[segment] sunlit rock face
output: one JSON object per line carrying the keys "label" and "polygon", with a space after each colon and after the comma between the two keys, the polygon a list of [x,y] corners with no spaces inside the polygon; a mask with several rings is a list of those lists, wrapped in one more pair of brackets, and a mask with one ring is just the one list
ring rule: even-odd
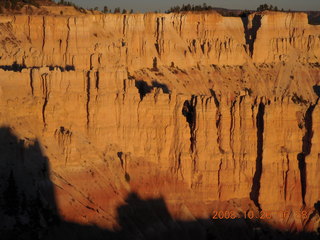
{"label": "sunlit rock face", "polygon": [[[94,223],[102,227],[119,228],[119,208],[130,193],[135,192],[143,199],[163,198],[172,218],[187,221],[197,218],[211,219],[213,211],[225,210],[234,211],[240,216],[249,210],[271,214],[273,219],[263,219],[273,226],[283,229],[316,230],[319,226],[319,214],[314,206],[320,199],[320,109],[318,102],[320,94],[320,26],[308,24],[307,14],[302,13],[261,12],[250,15],[246,18],[223,17],[216,13],[72,15],[68,16],[48,15],[30,15],[0,16],[0,123],[13,131],[17,138],[37,143],[48,160],[50,177],[59,214],[63,219],[83,224]],[[11,176],[9,172],[3,175],[3,180]]]}

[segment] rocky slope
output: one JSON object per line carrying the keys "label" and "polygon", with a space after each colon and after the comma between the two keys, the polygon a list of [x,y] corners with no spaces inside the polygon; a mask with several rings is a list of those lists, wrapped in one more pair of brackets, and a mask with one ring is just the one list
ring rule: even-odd
{"label": "rocky slope", "polygon": [[[314,208],[320,197],[320,124],[318,99],[320,95],[320,26],[308,24],[307,15],[302,13],[263,12],[252,14],[247,18],[223,17],[216,13],[75,15],[66,16],[0,15],[0,125],[8,128],[27,146],[38,140],[50,164],[50,178],[53,183],[59,212],[64,219],[81,223],[95,223],[102,227],[117,228],[118,216],[117,207],[123,203],[130,192],[135,192],[143,198],[163,198],[174,219],[187,220],[198,218],[210,219],[214,210],[232,210],[241,215],[249,210],[257,212],[261,210],[272,215],[272,219],[264,220],[276,228],[315,230],[319,227],[319,212]],[[11,175],[7,172],[0,176],[5,183]],[[278,216],[284,211],[289,211],[283,218]]]}

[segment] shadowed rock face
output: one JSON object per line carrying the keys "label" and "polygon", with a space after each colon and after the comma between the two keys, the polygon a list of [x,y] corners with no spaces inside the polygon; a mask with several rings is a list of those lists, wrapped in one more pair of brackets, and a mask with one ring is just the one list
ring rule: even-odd
{"label": "shadowed rock face", "polygon": [[[1,226],[0,224],[1,239],[44,239],[48,240],[61,239],[167,239],[233,239],[238,235],[237,239],[258,239],[266,236],[279,239],[285,239],[289,237],[297,239],[317,239],[316,233],[302,233],[296,234],[286,233],[276,230],[265,224],[242,218],[225,220],[217,219],[195,219],[191,221],[183,221],[176,219],[170,214],[165,201],[162,197],[151,199],[143,199],[134,192],[127,195],[122,204],[116,208],[118,228],[114,229],[105,229],[94,226],[64,221],[57,211],[55,194],[49,174],[48,160],[42,153],[41,146],[37,140],[27,139],[19,139],[9,127],[1,127],[0,132],[0,162],[3,169],[0,173],[0,183],[1,189],[0,206]],[[317,210],[318,206],[314,205]]]}
{"label": "shadowed rock face", "polygon": [[20,234],[31,237],[43,233],[39,230],[49,225],[54,224],[58,221],[58,214],[55,203],[53,185],[49,178],[49,174],[48,159],[43,155],[38,141],[33,141],[30,139],[19,139],[14,135],[12,130],[6,126],[0,129],[0,162],[1,166],[0,179],[0,191],[1,195],[0,202],[0,210],[1,222],[0,229],[3,237],[8,237],[8,239],[12,239]]}
{"label": "shadowed rock face", "polygon": [[[307,14],[265,12],[249,15],[247,19],[223,17],[214,13],[102,15],[54,16],[0,16],[0,124],[14,129],[15,136],[7,129],[2,130],[3,140],[12,139],[14,147],[4,143],[3,169],[2,191],[15,199],[17,194],[8,190],[21,183],[21,188],[30,190],[26,202],[38,201],[40,209],[46,209],[60,220],[85,224],[96,224],[112,233],[119,232],[125,222],[136,235],[143,226],[118,216],[126,200],[143,199],[158,199],[167,222],[174,220],[193,223],[197,219],[209,220],[213,211],[233,211],[240,217],[248,212],[261,210],[274,217],[266,220],[270,226],[282,229],[316,231],[319,225],[319,214],[315,207],[320,199],[319,158],[319,86],[320,30],[318,25],[308,25]],[[27,171],[16,170],[8,162],[7,154],[19,165],[22,161]],[[29,216],[29,222],[40,223]],[[17,214],[13,208],[8,206],[12,214]],[[14,217],[10,223],[17,223]],[[130,195],[133,191],[139,195]]]}

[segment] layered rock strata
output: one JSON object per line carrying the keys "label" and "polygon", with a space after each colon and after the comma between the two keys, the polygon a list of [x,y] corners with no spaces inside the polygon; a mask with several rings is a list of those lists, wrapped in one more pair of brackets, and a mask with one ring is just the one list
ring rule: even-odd
{"label": "layered rock strata", "polygon": [[[247,18],[223,17],[215,13],[157,14],[121,14],[65,16],[34,16],[30,15],[0,16],[0,124],[11,128],[20,139],[37,139],[49,160],[59,211],[65,219],[83,223],[96,223],[104,227],[116,226],[117,222],[116,207],[123,203],[127,193],[136,192],[145,198],[163,196],[173,216],[179,219],[209,218],[214,210],[234,210],[240,214],[249,210],[271,212],[289,211],[285,218],[275,217],[267,222],[282,228],[315,230],[319,225],[319,213],[313,208],[320,198],[319,118],[320,44],[320,26],[308,24],[307,14],[264,12],[251,15]],[[308,217],[302,216],[301,211],[306,211]]]}

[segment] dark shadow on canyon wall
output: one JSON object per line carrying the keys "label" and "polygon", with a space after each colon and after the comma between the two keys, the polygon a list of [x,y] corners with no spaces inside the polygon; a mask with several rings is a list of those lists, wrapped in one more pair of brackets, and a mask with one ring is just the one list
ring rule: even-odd
{"label": "dark shadow on canyon wall", "polygon": [[24,239],[28,240],[45,239],[104,239],[109,238],[115,233],[92,226],[83,226],[79,224],[65,222],[60,217],[57,210],[53,185],[50,179],[49,174],[50,170],[48,160],[43,154],[39,142],[28,139],[20,139],[14,134],[10,128],[2,127],[0,130],[0,239],[5,240],[9,239],[16,240]]}
{"label": "dark shadow on canyon wall", "polygon": [[169,94],[171,92],[166,84],[159,83],[158,81],[154,80],[150,83],[152,84],[150,85],[146,82],[142,80],[137,80],[136,82],[135,80],[135,85],[138,90],[140,95],[140,99],[142,100],[146,94],[151,93],[151,92],[154,88],[158,88],[162,89],[163,93]]}
{"label": "dark shadow on canyon wall", "polygon": [[255,15],[253,19],[252,20],[252,26],[251,28],[247,27],[249,26],[249,21],[248,16],[241,17],[242,22],[244,27],[245,38],[246,40],[246,44],[248,47],[247,51],[251,57],[253,56],[254,48],[254,43],[256,38],[257,32],[261,26],[261,19],[262,19],[261,15]]}
{"label": "dark shadow on canyon wall", "polygon": [[316,85],[314,85],[313,88],[314,91],[317,96],[320,97],[320,86]]}
{"label": "dark shadow on canyon wall", "polygon": [[318,11],[311,11],[309,12],[308,13],[308,23],[312,25],[320,25],[320,12]]}
{"label": "dark shadow on canyon wall", "polygon": [[[30,67],[28,67],[24,64],[18,64],[15,60],[12,65],[0,65],[0,69],[7,71],[20,72],[24,69],[39,69],[41,68],[36,66]],[[72,65],[67,65],[65,66],[48,66],[50,71],[55,71],[53,70],[58,69],[62,72],[67,71],[75,71],[75,67]]]}
{"label": "dark shadow on canyon wall", "polygon": [[1,221],[0,224],[1,234],[9,237],[13,239],[21,232],[25,232],[26,236],[32,236],[37,233],[37,229],[41,226],[52,224],[58,221],[58,215],[55,203],[53,187],[52,183],[49,178],[49,170],[47,158],[42,155],[40,145],[37,141],[32,143],[26,139],[19,139],[13,134],[9,128],[0,128],[0,217]]}
{"label": "dark shadow on canyon wall", "polygon": [[260,223],[244,219],[224,220],[198,219],[191,221],[182,221],[174,219],[170,214],[163,198],[142,200],[136,193],[130,193],[127,197],[125,203],[117,208],[119,229],[115,231],[94,226],[68,222],[64,221],[59,215],[56,204],[53,184],[50,179],[48,159],[43,154],[39,142],[28,139],[19,139],[10,128],[2,127],[0,131],[0,240],[29,240],[44,239],[48,240],[115,239],[181,239],[185,240],[192,239],[200,240],[205,239],[209,240],[220,239],[318,239],[316,233],[285,233]]}

